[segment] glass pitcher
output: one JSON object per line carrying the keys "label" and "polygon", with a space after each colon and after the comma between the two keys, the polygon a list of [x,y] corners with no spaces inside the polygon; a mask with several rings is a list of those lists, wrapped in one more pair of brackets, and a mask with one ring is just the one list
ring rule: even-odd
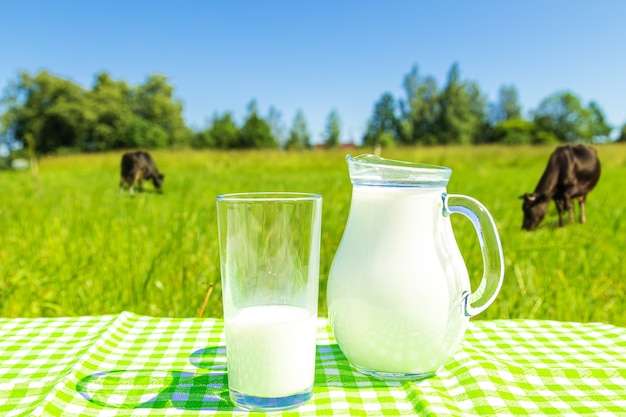
{"label": "glass pitcher", "polygon": [[[339,346],[352,365],[361,372],[381,379],[406,379],[417,380],[432,377],[454,353],[463,338],[469,318],[484,311],[493,301],[500,290],[504,273],[503,253],[495,223],[486,208],[476,200],[466,196],[446,193],[446,187],[452,172],[450,168],[390,160],[373,155],[361,155],[353,158],[348,154],[346,158],[353,187],[351,205],[346,227],[329,273],[327,295],[329,321]],[[449,215],[459,213],[470,219],[477,233],[483,257],[484,273],[478,288],[472,293],[468,273],[454,236]]]}

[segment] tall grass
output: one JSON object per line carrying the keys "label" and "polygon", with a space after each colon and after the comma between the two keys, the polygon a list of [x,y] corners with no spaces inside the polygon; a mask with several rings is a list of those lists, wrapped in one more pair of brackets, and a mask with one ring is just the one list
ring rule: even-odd
{"label": "tall grass", "polygon": [[[215,286],[204,316],[222,316],[215,197],[221,193],[241,191],[296,191],[320,193],[323,197],[323,220],[320,287],[320,315],[326,315],[325,286],[328,272],[349,212],[351,188],[342,150],[301,152],[261,151],[153,152],[154,159],[165,174],[164,194],[153,193],[151,184],[145,184],[146,191],[133,198],[118,191],[120,153],[114,153],[43,158],[40,162],[38,182],[27,172],[0,172],[0,315],[7,317],[86,315],[114,313],[124,310],[159,316],[196,316],[211,283]],[[535,232],[521,231],[522,211],[519,195],[533,190],[546,164],[552,147],[466,147],[400,148],[383,151],[383,157],[443,165],[454,169],[447,191],[473,196],[485,204],[496,220],[504,248],[506,269],[505,282],[496,302],[479,318],[528,318],[585,321],[601,321],[626,326],[626,265],[623,259],[625,229],[623,184],[626,177],[626,146],[598,145],[603,171],[599,184],[587,199],[587,225],[573,224],[558,229],[555,206],[551,204],[545,220]],[[459,216],[452,216],[456,236],[474,283],[479,279],[483,269],[478,242],[470,222]]]}

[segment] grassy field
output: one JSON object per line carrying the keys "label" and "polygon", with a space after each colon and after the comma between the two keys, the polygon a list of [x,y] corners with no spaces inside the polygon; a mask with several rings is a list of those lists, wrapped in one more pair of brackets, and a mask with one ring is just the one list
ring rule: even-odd
{"label": "grassy field", "polygon": [[[324,197],[320,287],[320,315],[326,315],[325,289],[328,271],[341,236],[349,210],[351,188],[342,150],[301,152],[263,151],[229,152],[152,152],[157,164],[166,175],[163,194],[153,193],[151,183],[145,186],[147,191],[132,198],[118,191],[120,153],[51,157],[40,160],[38,178],[28,172],[0,172],[0,315],[7,317],[64,316],[116,313],[125,310],[156,316],[197,316],[210,284],[215,286],[204,316],[221,316],[221,305],[215,198],[220,193],[242,191],[298,191],[319,193]],[[487,206],[496,220],[505,252],[506,280],[496,302],[478,318],[527,318],[607,322],[626,327],[626,263],[623,258],[626,229],[623,183],[626,176],[626,145],[597,145],[603,169],[598,187],[588,196],[587,225],[573,224],[559,229],[553,203],[542,225],[534,232],[522,231],[521,193],[533,191],[553,147],[466,147],[400,148],[383,151],[384,157],[449,166],[454,171],[447,191],[474,196]],[[459,216],[452,217],[457,239],[474,280],[479,278],[483,268],[478,243],[469,221]],[[354,155],[372,150],[353,150]]]}

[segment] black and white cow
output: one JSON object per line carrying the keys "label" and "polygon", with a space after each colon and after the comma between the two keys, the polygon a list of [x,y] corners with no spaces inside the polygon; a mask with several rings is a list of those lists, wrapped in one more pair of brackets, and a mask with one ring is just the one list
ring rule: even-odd
{"label": "black and white cow", "polygon": [[574,221],[572,198],[577,198],[580,206],[580,223],[586,223],[585,208],[586,195],[595,187],[599,179],[601,170],[596,150],[593,148],[581,145],[565,145],[557,148],[551,155],[546,168],[534,192],[522,195],[524,216],[522,228],[530,231],[535,229],[543,219],[546,213],[549,201],[554,200],[557,208],[560,228],[564,225],[563,218],[563,211],[568,209],[570,222]]}
{"label": "black and white cow", "polygon": [[159,172],[154,162],[149,153],[143,151],[127,152],[122,156],[121,167],[121,171],[120,192],[122,192],[125,184],[128,184],[131,196],[134,194],[134,185],[137,184],[138,190],[142,192],[142,180],[152,180],[154,187],[160,192],[164,179],[164,175]]}

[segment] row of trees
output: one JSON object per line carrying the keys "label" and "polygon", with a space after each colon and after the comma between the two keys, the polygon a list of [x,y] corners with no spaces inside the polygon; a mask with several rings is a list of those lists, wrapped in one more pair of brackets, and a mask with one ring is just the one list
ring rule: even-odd
{"label": "row of trees", "polygon": [[[173,96],[174,90],[163,75],[150,75],[144,84],[130,87],[125,81],[114,81],[106,72],[97,75],[93,88],[88,90],[68,80],[56,76],[46,71],[42,71],[34,76],[23,73],[6,88],[0,100],[0,144],[9,149],[33,149],[37,153],[91,151],[132,148],[208,148],[212,147],[225,149],[242,148],[310,148],[312,141],[303,111],[297,111],[291,130],[285,136],[278,111],[272,107],[267,117],[260,116],[254,99],[248,105],[248,112],[242,125],[238,126],[230,112],[214,116],[207,128],[195,132],[185,125],[182,115],[183,104]],[[325,143],[329,146],[340,144],[340,122],[338,112],[334,110],[329,113]]]}
{"label": "row of trees", "polygon": [[[287,135],[284,134],[280,113],[275,108],[271,107],[267,119],[260,116],[254,100],[249,103],[246,117],[242,126],[238,127],[234,121],[231,113],[214,116],[209,127],[193,134],[190,140],[190,146],[194,148],[218,148],[225,149],[248,148],[271,148],[282,147],[286,149],[306,149],[312,147],[311,136],[304,113],[299,109],[296,114],[292,126]],[[326,146],[330,147],[337,146],[340,140],[341,126],[339,115],[335,109],[329,113],[323,139]]]}
{"label": "row of trees", "polygon": [[[5,147],[31,149],[39,153],[70,151],[94,151],[129,148],[267,148],[305,149],[313,146],[304,112],[298,111],[288,132],[283,128],[280,113],[272,107],[266,117],[260,116],[255,100],[250,102],[243,123],[238,125],[230,112],[214,116],[206,128],[195,131],[186,126],[182,116],[183,104],[174,97],[174,89],[163,75],[150,75],[143,85],[131,86],[124,81],[116,81],[105,72],[97,75],[93,87],[86,89],[70,81],[43,71],[33,76],[22,72],[5,90],[0,98],[0,137]],[[397,98],[385,92],[375,104],[363,138],[364,145],[422,144],[531,143],[590,142],[607,138],[611,130],[599,105],[593,101],[586,105],[572,92],[559,92],[546,98],[526,119],[523,115],[516,88],[511,86],[502,87],[496,102],[489,102],[476,83],[462,80],[458,65],[454,64],[450,70],[445,84],[440,89],[434,77],[420,75],[417,67],[413,67],[403,81],[405,97]],[[328,146],[338,146],[341,134],[339,113],[333,109],[328,116],[322,140]],[[626,140],[626,125],[620,135],[621,140]]]}
{"label": "row of trees", "polygon": [[[406,96],[397,100],[389,93],[384,93],[376,103],[364,139],[365,144],[467,144],[487,143],[530,144],[542,143],[606,141],[612,130],[598,104],[592,101],[586,107],[577,96],[568,91],[558,92],[544,99],[535,110],[530,113],[530,118],[524,119],[516,88],[511,86],[501,87],[497,101],[490,104],[475,82],[461,81],[459,67],[455,64],[451,68],[444,86],[440,89],[432,76],[421,77],[416,66],[405,76],[403,84]],[[622,129],[622,137],[626,136],[626,130]]]}

